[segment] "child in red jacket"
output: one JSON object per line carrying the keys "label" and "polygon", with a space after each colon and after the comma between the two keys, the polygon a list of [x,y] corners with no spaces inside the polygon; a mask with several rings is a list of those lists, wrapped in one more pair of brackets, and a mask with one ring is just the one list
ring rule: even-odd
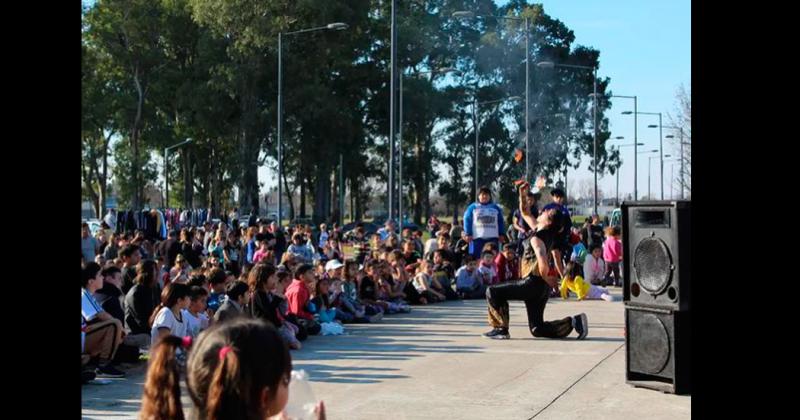
{"label": "child in red jacket", "polygon": [[513,244],[508,243],[503,246],[503,252],[498,254],[494,261],[497,268],[499,281],[501,283],[519,279],[519,264]]}
{"label": "child in red jacket", "polygon": [[313,315],[305,309],[310,299],[310,288],[315,280],[313,266],[309,264],[302,264],[294,270],[294,278],[290,284],[286,289],[285,296],[288,302],[288,313],[296,316],[300,325],[305,328],[310,335],[317,335],[321,329],[320,325],[315,321]]}

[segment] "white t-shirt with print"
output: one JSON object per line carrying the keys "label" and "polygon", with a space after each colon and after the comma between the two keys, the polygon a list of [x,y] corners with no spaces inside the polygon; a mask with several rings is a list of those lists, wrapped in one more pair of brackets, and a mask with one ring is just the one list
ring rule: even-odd
{"label": "white t-shirt with print", "polygon": [[187,327],[186,318],[182,316],[182,320],[180,321],[176,319],[172,311],[166,307],[162,307],[156,315],[151,331],[151,348],[156,344],[159,335],[158,332],[159,328],[167,328],[170,330],[170,334],[179,337],[183,337],[187,335]]}

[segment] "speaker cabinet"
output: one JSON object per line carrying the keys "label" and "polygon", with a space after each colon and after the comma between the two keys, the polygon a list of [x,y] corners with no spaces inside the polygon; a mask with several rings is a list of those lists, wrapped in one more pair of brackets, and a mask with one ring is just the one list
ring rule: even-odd
{"label": "speaker cabinet", "polygon": [[623,300],[638,305],[685,311],[690,309],[691,292],[690,211],[690,201],[686,200],[676,201],[646,201],[626,202],[622,204],[623,280]]}
{"label": "speaker cabinet", "polygon": [[691,311],[675,311],[664,309],[626,304],[625,314],[626,332],[626,382],[634,386],[658,390],[666,393],[687,394],[691,392]]}

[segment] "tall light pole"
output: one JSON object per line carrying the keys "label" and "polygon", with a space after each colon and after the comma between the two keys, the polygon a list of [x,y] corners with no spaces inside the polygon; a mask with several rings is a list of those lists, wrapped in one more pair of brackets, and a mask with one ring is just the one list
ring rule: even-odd
{"label": "tall light pole", "polygon": [[519,100],[523,98],[517,96],[510,97],[499,99],[479,102],[475,99],[473,102],[473,128],[475,132],[474,157],[474,167],[475,177],[474,181],[475,185],[475,195],[477,200],[479,185],[479,167],[478,163],[479,155],[479,129],[478,110],[479,106],[514,100]]}
{"label": "tall light pole", "polygon": [[551,61],[544,61],[537,63],[537,66],[543,68],[552,68],[557,67],[572,68],[593,71],[593,91],[591,95],[593,102],[593,149],[594,183],[594,195],[593,202],[594,214],[597,214],[598,198],[598,177],[597,168],[598,164],[597,157],[597,78],[597,67],[555,63]]}
{"label": "tall light pole", "polygon": [[[633,143],[629,144],[619,145],[618,148],[627,147],[634,147],[634,149],[638,148],[638,146],[644,146],[644,143]],[[618,200],[619,192],[618,194],[619,186],[619,168],[617,168],[617,201],[620,201]],[[635,195],[635,188],[634,191],[634,200],[638,199]],[[615,139],[620,139],[624,137],[619,136]]]}
{"label": "tall light pole", "polygon": [[529,98],[530,92],[530,63],[531,59],[530,54],[530,21],[528,17],[522,18],[507,16],[483,15],[476,15],[470,11],[457,11],[452,14],[452,18],[469,19],[476,17],[492,18],[516,21],[524,21],[525,29],[525,59],[526,63],[525,78],[525,164],[525,179],[529,180],[530,171],[529,164],[529,148],[530,102]]}
{"label": "tall light pole", "polygon": [[[652,200],[652,198],[650,195],[650,163],[649,159],[653,158],[651,157],[653,156],[649,157],[648,158],[648,200]],[[639,154],[644,154],[657,153],[659,149],[654,149],[646,151],[642,152],[637,153]]]}
{"label": "tall light pole", "polygon": [[[683,148],[684,144],[688,144],[683,142],[683,128],[674,126],[664,126],[664,128],[667,128],[679,130],[680,134],[680,186],[681,184],[680,193],[680,199],[684,199],[684,189],[685,185],[684,180],[684,165],[685,157]],[[674,138],[674,135],[667,135],[666,138]]]}
{"label": "tall light pole", "polygon": [[278,170],[278,181],[277,222],[279,227],[281,226],[282,214],[282,186],[281,182],[283,175],[283,147],[282,140],[283,118],[283,106],[282,83],[283,79],[282,70],[282,40],[283,36],[312,32],[322,30],[344,30],[348,28],[348,24],[337,22],[323,26],[299,30],[285,33],[279,31],[278,38],[278,83],[277,116]]}
{"label": "tall light pole", "polygon": [[[403,83],[403,71],[398,73],[399,83],[399,112],[398,135],[399,169],[398,177],[399,179],[399,198],[398,202],[400,223],[399,221],[400,230],[402,231],[403,217],[403,157],[402,140],[403,118],[403,98],[404,94]],[[460,74],[460,71],[451,67],[446,67],[429,71],[422,71],[415,74],[418,76],[424,74],[451,73]]]}
{"label": "tall light pole", "polygon": [[168,154],[170,150],[186,145],[190,144],[193,140],[190,138],[180,143],[164,148],[164,167],[165,189],[165,200],[164,207],[165,209],[169,207],[169,200],[168,202],[169,194],[169,189],[168,166]]}
{"label": "tall light pole", "polygon": [[395,96],[396,80],[396,48],[397,40],[396,17],[396,0],[391,0],[391,6],[390,63],[390,93],[389,122],[390,129],[389,136],[389,169],[387,190],[388,198],[388,220],[393,220],[394,203],[393,199],[394,193],[395,137],[396,133],[395,122],[395,107],[396,101]]}
{"label": "tall light pole", "polygon": [[638,123],[636,114],[638,106],[638,99],[636,95],[608,95],[608,97],[613,98],[620,98],[633,99],[634,107],[634,112],[628,111],[622,112],[623,115],[628,115],[633,114],[634,116],[634,185],[634,200],[638,200],[638,183],[637,179],[638,171],[638,161],[637,156],[638,152],[637,148],[638,140]]}
{"label": "tall light pole", "polygon": [[[659,143],[660,163],[661,185],[661,199],[664,200],[663,181],[663,158],[664,160],[663,148],[662,123],[662,113],[658,112],[642,112],[634,111],[634,114],[639,115],[657,115],[659,118],[659,125],[648,125],[648,128],[659,128]],[[622,113],[627,115],[631,112],[629,111]]]}

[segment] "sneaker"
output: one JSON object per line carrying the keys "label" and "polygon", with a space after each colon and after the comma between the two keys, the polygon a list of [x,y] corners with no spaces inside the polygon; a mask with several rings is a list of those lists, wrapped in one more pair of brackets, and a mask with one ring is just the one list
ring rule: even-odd
{"label": "sneaker", "polygon": [[97,368],[95,372],[97,377],[106,378],[123,378],[127,375],[122,371],[110,365],[105,366],[101,366]]}
{"label": "sneaker", "polygon": [[96,376],[95,372],[87,370],[88,371],[82,371],[81,374],[82,384],[85,384],[95,379],[97,377]]}
{"label": "sneaker", "polygon": [[368,318],[370,323],[374,323],[379,322],[383,319],[383,312],[377,312],[377,313],[373,315]]}
{"label": "sneaker", "polygon": [[615,300],[613,296],[607,293],[603,293],[601,296],[602,299],[606,301],[612,302]]}
{"label": "sneaker", "polygon": [[583,339],[587,336],[588,332],[588,321],[587,317],[585,313],[582,313],[573,317],[573,326],[576,331],[578,335],[577,339],[579,340]]}
{"label": "sneaker", "polygon": [[507,329],[499,328],[493,328],[492,330],[486,333],[482,334],[485,337],[493,339],[510,339],[510,335]]}

